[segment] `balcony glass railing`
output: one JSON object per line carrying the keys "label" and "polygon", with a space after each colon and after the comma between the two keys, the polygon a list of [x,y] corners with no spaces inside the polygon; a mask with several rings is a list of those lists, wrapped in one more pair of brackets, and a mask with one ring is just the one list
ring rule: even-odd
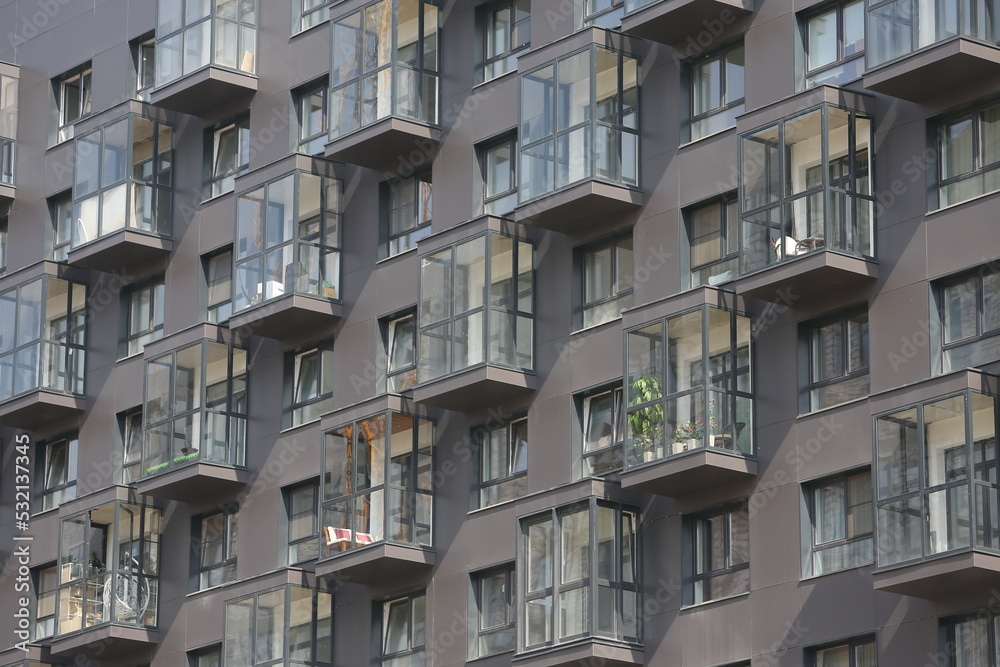
{"label": "balcony glass railing", "polygon": [[157,626],[158,587],[161,523],[161,511],[151,507],[116,501],[65,519],[61,521],[56,636],[84,630],[104,624],[150,627]]}
{"label": "balcony glass railing", "polygon": [[433,422],[428,419],[395,412],[387,412],[340,427],[326,434],[324,453],[323,502],[320,557],[324,558],[356,548],[382,542],[387,542],[420,548],[432,547],[433,491]]}
{"label": "balcony glass railing", "polygon": [[751,325],[749,317],[707,305],[632,329],[626,333],[627,353],[625,386],[627,442],[626,468],[661,459],[696,449],[707,448],[742,456],[753,456],[753,399],[751,377]]}
{"label": "balcony glass railing", "polygon": [[869,2],[867,13],[867,36],[865,48],[868,68],[873,68],[898,59],[925,48],[954,38],[965,38],[996,46],[1000,37],[996,20],[1000,7],[996,0],[941,0],[931,3],[920,0],[885,0]]}
{"label": "balcony glass railing", "polygon": [[147,361],[144,411],[143,477],[160,474],[180,466],[199,461],[209,461],[223,465],[244,466],[246,432],[247,351],[231,345],[205,340]]}
{"label": "balcony glass railing", "polygon": [[14,185],[14,167],[17,123],[18,115],[18,80],[13,77],[5,75],[0,75],[0,184],[9,185]]}
{"label": "balcony glass railing", "polygon": [[330,140],[334,140],[388,117],[397,117],[433,125],[438,123],[439,85],[439,7],[428,0],[380,0],[333,21],[333,44],[330,104]]}
{"label": "balcony glass railing", "polygon": [[638,86],[639,75],[637,60],[629,55],[593,44],[580,51],[521,75],[520,91],[519,180],[519,201],[523,203],[591,179],[629,187],[638,187],[638,139],[639,135]]}
{"label": "balcony glass railing", "polygon": [[341,182],[334,178],[301,171],[297,171],[239,195],[237,200],[236,245],[234,254],[235,278],[233,289],[233,309],[235,314],[270,300],[290,294],[299,294],[332,300],[339,299],[340,253]]}
{"label": "balcony glass railing", "polygon": [[39,390],[82,396],[84,391],[84,372],[86,308],[86,286],[48,275],[28,282],[0,293],[0,402]]}
{"label": "balcony glass railing", "polygon": [[257,31],[257,0],[159,0],[157,4],[157,25],[155,47],[155,86],[162,87],[207,66],[218,67],[251,75],[256,73]]}
{"label": "balcony glass railing", "polygon": [[169,236],[171,223],[172,187],[172,126],[132,114],[77,138],[76,143],[73,192],[74,208],[71,243],[73,249],[123,229],[138,231],[158,236]]}
{"label": "balcony glass railing", "polygon": [[814,251],[832,250],[861,257],[874,257],[873,222],[874,201],[871,177],[872,119],[855,111],[825,104],[817,108],[741,135],[740,230],[740,274],[747,274]]}
{"label": "balcony glass railing", "polygon": [[1000,554],[1000,486],[997,482],[997,397],[972,390],[875,416],[875,460],[877,503],[877,567],[885,567],[937,557],[946,553],[971,549]]}

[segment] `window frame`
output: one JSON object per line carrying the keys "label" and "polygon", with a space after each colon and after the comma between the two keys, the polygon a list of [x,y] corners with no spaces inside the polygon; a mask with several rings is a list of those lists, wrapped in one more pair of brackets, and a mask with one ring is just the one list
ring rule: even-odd
{"label": "window frame", "polygon": [[[41,441],[36,444],[37,459],[35,503],[34,512],[36,514],[56,509],[63,504],[76,498],[76,492],[79,458],[79,437],[77,433],[72,432]],[[62,481],[51,482],[50,477],[55,448],[63,448],[63,470],[60,477]],[[57,497],[61,497],[60,502],[53,499]]]}
{"label": "window frame", "polygon": [[[998,191],[997,188],[966,196],[954,201],[944,201],[943,192],[948,186],[983,176],[1000,168],[1000,153],[995,161],[987,163],[982,128],[984,114],[1000,106],[1000,102],[994,100],[990,103],[983,104],[956,114],[944,115],[933,122],[932,136],[935,141],[937,161],[935,172],[936,182],[934,192],[937,207],[942,208],[955,205]],[[973,160],[972,169],[955,176],[945,177],[947,134],[947,127],[971,120]]]}
{"label": "window frame", "polygon": [[[325,144],[328,139],[329,129],[329,88],[328,77],[324,76],[301,85],[292,90],[293,106],[297,128],[294,141],[296,152],[316,156],[322,156],[325,150]],[[308,125],[305,121],[307,117],[305,103],[309,99],[318,92],[321,100],[320,115],[320,130],[306,136],[305,132]],[[328,9],[330,4],[326,3],[319,7]]]}
{"label": "window frame", "polygon": [[0,218],[0,277],[6,275],[8,252],[9,217],[3,214]]}
{"label": "window frame", "polygon": [[[378,664],[382,665],[389,661],[394,664],[397,659],[424,654],[426,650],[427,620],[427,597],[426,590],[420,590],[401,596],[372,601],[372,655],[377,657]],[[392,606],[403,603],[407,604],[406,629],[406,649],[390,653],[386,653],[386,643],[389,635],[388,630]],[[424,644],[415,644],[414,630],[416,624],[416,604],[420,599],[424,616],[421,623],[424,635]]]}
{"label": "window frame", "polygon": [[[283,489],[287,521],[286,542],[286,554],[288,566],[316,560],[319,556],[321,490],[319,479],[312,479],[292,485]],[[295,539],[291,536],[295,519],[312,514],[312,531],[308,536]],[[306,490],[312,490],[312,505],[311,509],[295,513],[293,495]],[[311,558],[292,559],[292,547],[308,543],[311,539],[314,543],[316,555]]]}
{"label": "window frame", "polygon": [[[631,228],[625,232],[594,242],[580,246],[575,249],[580,275],[580,300],[576,325],[583,329],[599,326],[620,319],[622,310],[632,307],[634,300],[635,270],[634,239],[633,231]],[[608,273],[612,279],[609,296],[597,298],[587,302],[588,266],[588,257],[606,249],[610,249],[611,264]],[[621,261],[621,246],[626,240],[631,245],[632,259],[631,283],[623,288],[619,283],[619,268]],[[588,323],[587,318],[589,312],[598,311],[621,300],[624,300],[616,315]]]}
{"label": "window frame", "polygon": [[[818,8],[809,10],[801,15],[800,24],[801,25],[804,56],[802,69],[806,89],[821,85],[842,85],[858,79],[865,70],[865,24],[867,20],[867,10],[864,0],[836,0],[835,2],[824,4]],[[831,11],[836,11],[836,40],[837,57],[832,62],[812,68],[809,67],[810,61],[811,33],[810,22]],[[860,48],[850,55],[845,55],[845,25],[844,14],[847,7],[856,3],[861,5],[863,23]],[[846,65],[858,59],[862,59],[858,76],[841,80],[838,76],[828,79],[817,79],[817,77]]]}
{"label": "window frame", "polygon": [[[967,347],[971,348],[992,338],[1000,336],[1000,323],[993,329],[988,328],[986,296],[988,292],[985,281],[988,277],[997,277],[996,266],[989,264],[970,271],[964,272],[932,281],[932,296],[935,302],[934,309],[940,333],[938,337],[940,354],[934,354],[933,365],[938,366],[936,375],[955,369],[954,365],[948,358],[951,351]],[[975,333],[955,340],[949,340],[947,321],[947,312],[951,304],[947,299],[947,290],[972,281],[975,281]],[[998,311],[998,322],[1000,322],[1000,299],[995,306]]]}
{"label": "window frame", "polygon": [[[297,0],[293,9],[293,24],[292,35],[294,36],[309,30],[322,24],[330,19],[330,7],[336,3],[336,0],[320,0],[315,6],[311,7],[306,6],[309,0]],[[313,23],[313,17],[319,16]]]}
{"label": "window frame", "polygon": [[[389,179],[382,182],[379,189],[380,199],[380,231],[379,260],[391,258],[417,248],[417,242],[432,233],[433,213],[433,187],[432,174],[430,168],[420,168],[408,176]],[[397,233],[392,233],[392,223],[394,212],[403,209],[411,202],[414,212],[414,224]],[[412,199],[407,199],[401,207],[394,207],[394,196],[395,188],[404,188],[413,185]],[[429,196],[423,198],[424,183]],[[422,219],[428,211],[430,215],[426,220]]]}
{"label": "window frame", "polygon": [[[203,199],[208,200],[234,191],[236,177],[249,171],[250,156],[253,152],[249,110],[208,127],[204,130],[204,186]],[[234,167],[218,174],[220,161],[220,139],[228,131],[234,132],[236,138],[233,146],[235,151],[233,158]]]}
{"label": "window frame", "polygon": [[[530,48],[531,27],[530,4],[527,11],[528,16],[520,21],[516,20],[518,9],[517,4],[526,0],[497,0],[477,7],[477,26],[482,44],[481,52],[482,64],[478,71],[478,83],[485,83],[517,71],[517,55]],[[496,13],[507,8],[510,18],[504,30],[505,41],[511,46],[507,50],[491,54],[491,45]],[[491,74],[491,66],[497,63],[502,63],[501,70]]]}
{"label": "window frame", "polygon": [[51,256],[53,261],[67,263],[72,241],[72,231],[74,218],[73,213],[73,203],[72,190],[68,190],[52,196],[47,199],[49,217],[51,228],[52,249]]}
{"label": "window frame", "polygon": [[[514,561],[470,573],[470,620],[469,627],[475,629],[475,636],[470,635],[469,644],[469,659],[473,660],[515,651],[517,644],[517,601],[516,597],[517,583],[517,574]],[[483,585],[486,579],[503,575],[505,579],[503,597],[505,608],[506,622],[495,626],[484,626],[483,610],[484,590]],[[484,648],[483,640],[484,636],[500,635],[502,633],[510,633],[511,648],[491,651]]]}
{"label": "window frame", "polygon": [[[148,102],[152,91],[155,86],[155,31],[151,31],[131,41],[130,46],[133,62],[133,72],[135,77],[134,96],[137,100]],[[146,77],[147,70],[149,77],[148,81]]]}
{"label": "window frame", "polygon": [[[581,461],[583,465],[583,476],[600,476],[620,472],[624,467],[624,451],[627,429],[625,418],[624,386],[620,381],[611,385],[589,392],[578,397],[581,420]],[[589,416],[593,413],[591,407],[593,400],[611,394],[612,404],[612,425],[611,444],[593,449],[588,449]],[[597,472],[592,464],[588,464],[588,459],[596,459],[609,454],[616,456],[619,465]]]}
{"label": "window frame", "polygon": [[[163,337],[165,306],[165,278],[162,274],[146,280],[128,285],[122,292],[124,318],[123,319],[123,334],[119,356],[125,358],[139,354],[143,352],[145,345],[159,340]],[[133,331],[132,327],[133,311],[135,307],[134,299],[143,292],[147,292],[150,303],[149,312],[149,318],[145,328]],[[145,341],[140,341],[144,336],[151,336]]]}
{"label": "window frame", "polygon": [[[735,116],[740,113],[739,107],[745,107],[746,99],[746,52],[743,40],[702,55],[683,63],[688,80],[688,119],[689,141],[696,141],[730,129],[735,127]],[[695,76],[696,69],[714,61],[722,63],[719,69],[719,82],[709,81],[712,88],[718,86],[720,95],[720,105],[709,110],[696,114],[695,103],[699,96],[699,78]],[[729,76],[727,64],[730,55],[742,49],[743,54],[743,70],[744,74],[743,89],[744,95],[739,98],[731,99]],[[715,116],[728,113],[732,113],[734,122],[721,129],[712,131],[707,129],[695,137],[695,128],[699,123]]]}
{"label": "window frame", "polygon": [[[44,639],[49,639],[55,636],[57,617],[57,601],[59,585],[59,572],[57,562],[53,562],[35,567],[31,569],[32,581],[32,588],[34,596],[33,619],[33,626],[32,637],[35,642]],[[52,614],[40,616],[40,609],[44,599],[51,599]],[[43,588],[43,577],[46,573],[51,575],[51,588]],[[47,628],[42,635],[40,632],[40,626],[43,622]]]}
{"label": "window frame", "polygon": [[[528,415],[524,412],[498,423],[494,421],[473,427],[472,431],[475,442],[476,461],[475,494],[475,507],[483,508],[513,500],[525,493],[528,473],[528,456],[530,449],[530,435],[528,429]],[[499,433],[503,440],[504,454],[503,468],[501,474],[490,479],[484,479],[487,467],[487,457],[491,449],[493,433]],[[488,503],[486,493],[493,489],[500,489],[510,487],[509,492],[513,497],[504,497]],[[520,434],[524,435],[523,448],[514,440]]]}
{"label": "window frame", "polygon": [[215,667],[220,667],[222,664],[222,647],[220,643],[209,646],[187,652],[187,659],[188,667],[212,667],[206,663],[203,665],[202,659],[216,657]]}
{"label": "window frame", "polygon": [[[232,246],[227,246],[201,256],[206,289],[206,320],[210,323],[218,324],[227,322],[232,315],[232,290],[233,268],[234,264]],[[229,283],[228,298],[214,302],[211,295],[214,287],[220,286],[225,282]],[[218,276],[217,268],[212,265],[218,262],[224,268],[228,270],[228,274],[224,280]],[[213,268],[217,269],[216,274],[213,278]],[[220,312],[226,316],[220,316]]]}
{"label": "window frame", "polygon": [[[685,585],[684,606],[707,604],[748,594],[750,590],[750,580],[749,575],[751,550],[749,509],[746,501],[699,512],[683,517],[684,537],[689,546],[685,567]],[[702,569],[698,559],[701,548],[710,553],[712,546],[710,542],[700,545],[701,538],[711,538],[710,528],[706,529],[709,521],[718,517],[724,517],[725,530],[723,547],[725,566],[718,569]],[[742,571],[748,570],[746,590],[717,597],[704,597],[704,591],[700,595],[697,590],[700,582],[709,581],[717,577]],[[732,516],[738,512],[746,513],[747,535],[746,545],[747,559],[744,563],[732,563],[733,553]]]}
{"label": "window frame", "polygon": [[[238,574],[236,569],[238,556],[239,509],[234,503],[216,510],[192,516],[192,569],[190,587],[192,592],[213,588],[238,579]],[[222,556],[220,560],[206,564],[205,560],[206,548],[211,543],[204,540],[206,521],[219,516],[223,516],[222,537],[221,535]],[[211,574],[217,571],[222,571],[222,581],[216,584],[211,584]]]}
{"label": "window frame", "polygon": [[[333,361],[334,343],[331,339],[319,343],[291,350],[285,354],[285,396],[283,415],[283,429],[293,428],[317,421],[320,417],[333,409],[333,398],[336,379]],[[300,390],[309,388],[299,385],[304,378],[301,372],[305,361],[311,354],[316,356],[315,394],[300,398]],[[320,410],[319,414],[309,418],[309,411],[315,408]],[[329,384],[329,391],[323,390]]]}
{"label": "window frame", "polygon": [[[738,277],[740,248],[739,238],[740,218],[736,193],[730,192],[723,196],[684,209],[684,229],[687,236],[687,268],[688,286],[692,288],[705,285],[714,286],[709,280],[725,275],[725,272],[710,276],[703,282],[699,279],[695,281],[694,274],[716,266],[721,267],[731,263],[731,268],[727,269],[731,274],[728,279],[719,280],[716,285],[730,282]],[[719,259],[699,264],[694,263],[694,247],[696,241],[710,237],[717,232],[719,236]],[[714,206],[719,206],[718,226],[715,230],[707,234],[695,236],[695,214]]]}
{"label": "window frame", "polygon": [[[56,97],[57,121],[57,144],[74,138],[73,125],[92,114],[93,71],[92,62],[88,61],[62,74],[55,79],[53,88]],[[78,97],[74,116],[70,117],[69,112],[67,86],[78,81]]]}
{"label": "window frame", "polygon": [[[818,659],[818,654],[822,651],[844,647],[848,647],[849,653],[849,667],[877,667],[878,648],[876,635],[867,635],[859,637],[853,637],[845,641],[835,642],[807,648],[807,659],[806,663],[807,667],[815,667],[819,664]],[[868,645],[874,646],[875,665],[858,665],[858,659],[857,650]]]}
{"label": "window frame", "polygon": [[[499,217],[508,217],[512,215],[517,204],[518,183],[517,179],[518,145],[516,133],[512,132],[476,145],[476,151],[477,161],[481,176],[482,194],[482,207],[484,215],[493,215]],[[506,146],[510,152],[509,165],[510,188],[490,196],[490,181],[489,156],[491,151]],[[509,210],[499,211],[494,210],[493,205],[499,207],[503,206],[503,200],[510,198]]]}
{"label": "window frame", "polygon": [[[868,566],[874,563],[875,503],[870,466],[819,478],[803,483],[803,499],[806,510],[804,518],[808,523],[808,527],[804,527],[803,536],[807,536],[808,556],[803,565],[803,577],[814,577]],[[821,488],[837,484],[843,489],[843,501],[838,508],[837,519],[842,520],[845,528],[845,536],[818,543],[818,518],[823,511],[819,504],[817,497]],[[860,543],[867,540],[871,542],[870,558],[857,563],[834,569],[819,571],[817,559],[819,552],[834,548]],[[869,517],[871,530],[866,533],[860,533],[850,536],[847,529],[850,523],[850,509],[869,504]],[[870,492],[868,502],[853,503],[850,496],[851,480],[867,476],[866,486]]]}
{"label": "window frame", "polygon": [[[417,359],[417,318],[416,309],[412,308],[406,311],[383,318],[381,322],[382,348],[385,361],[385,393],[398,394],[411,389],[416,385]],[[411,346],[412,362],[393,369],[397,324],[407,319],[411,320]],[[402,387],[396,384],[396,378],[401,378]]]}
{"label": "window frame", "polygon": [[[940,655],[945,658],[945,665],[958,665],[956,650],[960,647],[956,635],[956,626],[963,623],[980,620],[985,621],[986,636],[982,638],[988,649],[987,662],[993,656],[997,656],[1000,649],[1000,639],[997,626],[998,617],[988,609],[983,609],[976,612],[949,616],[939,619],[939,634],[942,650]],[[998,664],[997,658],[993,658],[993,665]]]}
{"label": "window frame", "polygon": [[[137,407],[123,412],[118,415],[118,434],[121,441],[122,452],[121,467],[122,484],[127,485],[133,484],[144,476],[143,458],[144,430],[143,410],[141,405]],[[138,432],[138,458],[129,461],[131,435]]]}
{"label": "window frame", "polygon": [[[814,392],[869,376],[869,385],[864,395],[868,395],[870,388],[870,376],[871,354],[869,316],[868,303],[800,323],[800,343],[803,347],[802,368],[804,387],[800,395],[800,414],[830,408],[861,398],[861,396],[823,405],[816,405],[813,398]],[[838,351],[842,358],[842,373],[825,379],[816,380],[817,369],[814,364],[817,355],[818,337],[820,330],[839,323],[843,331]],[[865,319],[860,344],[863,365],[856,370],[850,370],[852,339],[850,335],[852,321],[856,321],[863,315]]]}

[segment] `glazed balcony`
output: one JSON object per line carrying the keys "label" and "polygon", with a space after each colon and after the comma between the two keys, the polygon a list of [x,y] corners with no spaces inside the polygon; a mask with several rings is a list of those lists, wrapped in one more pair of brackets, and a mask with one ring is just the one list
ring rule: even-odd
{"label": "glazed balcony", "polygon": [[327,157],[359,166],[404,172],[433,158],[439,145],[439,50],[440,14],[438,4],[425,0],[380,0],[333,20],[329,142],[326,148]]}
{"label": "glazed balcony", "polygon": [[257,0],[158,0],[157,9],[155,86],[150,95],[150,103],[156,106],[197,116],[213,113],[219,107],[249,101],[257,89],[256,66],[257,42]]}
{"label": "glazed balcony", "polygon": [[738,0],[625,0],[625,15],[622,20],[622,30],[631,35],[674,46],[682,45],[705,30],[709,26],[727,26],[739,19],[749,16],[753,10],[753,4]]}
{"label": "glazed balcony", "polygon": [[18,119],[18,99],[19,67],[0,61],[0,204],[12,201],[15,196],[15,168],[17,127]]}

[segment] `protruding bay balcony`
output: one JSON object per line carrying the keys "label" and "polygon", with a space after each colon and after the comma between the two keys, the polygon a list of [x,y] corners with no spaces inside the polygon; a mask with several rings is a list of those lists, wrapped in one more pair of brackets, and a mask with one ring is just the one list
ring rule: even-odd
{"label": "protruding bay balcony", "polygon": [[708,30],[716,27],[720,30],[751,14],[753,10],[753,3],[742,0],[625,0],[625,15],[622,20],[622,30],[631,35],[674,46],[689,46],[689,40],[701,50],[703,46],[694,40]]}
{"label": "protruding bay balcony", "polygon": [[15,198],[15,156],[18,116],[18,98],[19,68],[14,65],[0,61],[0,204],[8,203]]}

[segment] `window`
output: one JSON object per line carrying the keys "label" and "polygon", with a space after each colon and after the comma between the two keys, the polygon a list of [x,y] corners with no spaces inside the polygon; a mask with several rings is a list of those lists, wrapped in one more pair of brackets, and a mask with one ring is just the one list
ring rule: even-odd
{"label": "window", "polygon": [[228,248],[203,258],[207,287],[207,321],[216,324],[228,321],[232,313],[232,285],[231,280],[233,264],[232,251]]}
{"label": "window", "polygon": [[517,69],[517,54],[529,47],[531,27],[530,0],[503,0],[478,9],[484,50],[484,80],[488,81]]}
{"label": "window", "polygon": [[50,567],[34,568],[34,581],[36,597],[34,641],[38,641],[53,636],[55,632],[57,584],[58,583],[57,566],[53,563]]}
{"label": "window", "polygon": [[583,19],[584,25],[588,27],[592,26],[604,28],[619,28],[624,11],[624,7],[623,0],[585,0],[583,5],[584,9],[584,14]]}
{"label": "window", "polygon": [[432,529],[434,498],[432,487],[433,467],[433,421],[397,412],[387,412],[347,424],[325,434],[322,538],[325,546],[321,556],[325,558],[385,540],[412,548],[430,548],[432,544]]}
{"label": "window", "polygon": [[484,507],[516,498],[524,494],[527,483],[528,425],[527,418],[523,417],[512,421],[503,426],[489,429],[482,427],[474,430],[478,446],[479,496],[479,506]]}
{"label": "window", "polygon": [[333,4],[332,0],[297,0],[298,8],[297,25],[293,31],[293,33],[301,32],[325,22],[329,19],[329,6]]}
{"label": "window", "polygon": [[996,190],[1000,188],[1000,110],[1000,103],[940,121],[938,125],[938,205],[942,207],[953,205]]}
{"label": "window", "polygon": [[[860,639],[853,639],[849,642],[833,646],[809,649],[808,654],[811,659],[807,664],[811,667],[877,667],[877,657],[876,642],[873,636]],[[987,663],[975,663],[984,665]]]}
{"label": "window", "polygon": [[221,649],[218,645],[204,649],[188,653],[188,667],[222,667],[221,656]]}
{"label": "window", "polygon": [[997,551],[1000,546],[996,500],[1000,493],[997,482],[996,397],[970,390],[937,399],[875,416],[876,519],[876,566],[885,567],[932,558],[962,549]]}
{"label": "window", "polygon": [[[327,78],[321,80],[296,89],[292,92],[298,124],[298,141],[297,148],[298,152],[311,155],[320,155],[324,154],[328,130],[326,121],[327,115],[327,97],[329,88]],[[306,3],[312,0],[301,0]]]}
{"label": "window", "polygon": [[91,113],[92,73],[89,62],[84,65],[59,77],[55,83],[56,96],[58,111],[58,134],[57,141],[61,142],[73,138],[73,124],[81,118]]}
{"label": "window", "polygon": [[141,352],[146,344],[161,339],[163,334],[165,285],[163,278],[159,277],[141,284],[129,286],[124,293],[127,319],[126,344],[126,357]]}
{"label": "window", "polygon": [[517,567],[523,573],[518,603],[519,631],[518,649],[521,653],[591,638],[637,646],[641,641],[639,622],[639,577],[636,554],[640,552],[636,534],[638,515],[637,510],[592,498],[585,502],[550,510],[521,519]]}
{"label": "window", "polygon": [[943,372],[978,366],[1000,359],[1000,274],[987,267],[983,267],[976,272],[942,280],[934,284],[933,294],[937,302],[943,360]]}
{"label": "window", "polygon": [[738,232],[739,218],[736,199],[723,199],[689,211],[687,215],[687,229],[690,253],[690,287],[703,285],[715,286],[735,279],[738,271],[739,239]]}
{"label": "window", "polygon": [[472,593],[474,604],[470,606],[476,614],[477,638],[470,645],[471,651],[470,660],[515,650],[516,644],[515,603],[514,591],[516,584],[514,563],[505,565],[472,574]]}
{"label": "window", "polygon": [[66,262],[71,245],[73,221],[73,212],[72,191],[49,198],[48,203],[52,229],[52,260],[59,262]]}
{"label": "window", "polygon": [[591,179],[622,187],[637,187],[639,182],[638,145],[638,62],[630,55],[595,45],[520,75],[520,127],[518,132],[519,174],[518,197],[522,204]]}
{"label": "window", "polygon": [[132,41],[131,48],[135,68],[136,86],[136,99],[148,102],[151,91],[155,84],[155,33],[149,33]]}
{"label": "window", "polygon": [[582,327],[592,327],[619,318],[622,311],[633,306],[633,285],[634,281],[633,258],[633,238],[631,232],[627,235],[582,248],[579,252],[582,262]]}
{"label": "window", "polygon": [[622,399],[623,390],[620,386],[587,396],[582,399],[583,449],[584,475],[600,475],[621,469],[623,462],[623,445],[625,437],[625,420]]}
{"label": "window", "polygon": [[736,124],[736,116],[743,113],[745,106],[745,60],[743,43],[723,51],[689,62],[691,87],[691,141],[719,132]]}
{"label": "window", "polygon": [[864,71],[864,34],[865,6],[863,0],[845,0],[824,8],[805,18],[806,86],[811,87],[824,84],[838,86],[860,78]]}
{"label": "window", "polygon": [[285,490],[285,500],[288,517],[288,563],[292,565],[317,558],[319,554],[319,527],[318,523],[319,511],[319,485],[317,481],[310,481]]}
{"label": "window", "polygon": [[428,0],[378,0],[333,21],[330,109],[331,141],[391,116],[431,125],[438,124],[439,86],[439,37],[440,11],[438,5]]}
{"label": "window", "polygon": [[45,511],[53,509],[70,500],[76,498],[77,466],[78,458],[78,440],[76,435],[44,443],[39,443],[40,465],[36,473],[39,478],[37,506],[37,511]]}
{"label": "window", "polygon": [[237,576],[238,508],[222,511],[194,518],[194,539],[196,559],[196,567],[195,590],[201,590],[235,580]]}
{"label": "window", "polygon": [[424,664],[424,653],[426,641],[426,596],[423,591],[403,597],[381,602],[373,602],[373,636],[380,638],[378,648],[379,665],[383,667],[414,667]]}
{"label": "window", "polygon": [[871,174],[872,119],[867,113],[825,104],[740,136],[740,216],[740,274],[747,274],[811,252],[831,249],[863,258],[874,258],[874,201]]}
{"label": "window", "polygon": [[287,427],[294,427],[314,420],[333,409],[333,386],[334,382],[333,361],[333,343],[326,343],[318,347],[286,354],[286,376],[290,381],[290,400],[286,403],[289,407],[286,414]]}
{"label": "window", "polygon": [[809,483],[804,488],[810,523],[811,558],[804,564],[804,576],[814,576],[871,564],[874,559],[872,489],[871,474],[868,470],[827,478]]}
{"label": "window", "polygon": [[431,233],[432,211],[432,185],[430,172],[426,171],[409,178],[399,178],[383,183],[381,189],[385,222],[382,229],[385,236],[383,256],[390,257],[416,247],[418,241]]}
{"label": "window", "polygon": [[122,460],[122,484],[129,485],[144,476],[144,470],[142,465],[143,445],[143,414],[140,408],[118,415],[119,429],[123,449]]}
{"label": "window", "polygon": [[691,517],[685,517],[685,537],[688,544],[689,560],[685,568],[688,574],[685,590],[685,603],[690,605],[733,596],[749,592],[750,582],[749,557],[749,513],[745,504]]}
{"label": "window", "polygon": [[14,169],[18,114],[18,79],[10,76],[0,74],[0,184],[14,185],[15,178]]}
{"label": "window", "polygon": [[492,231],[422,256],[420,260],[421,280],[420,284],[418,382],[425,382],[485,363],[524,371],[533,368],[533,244]]}
{"label": "window", "polygon": [[249,115],[245,114],[234,120],[226,121],[206,130],[205,136],[207,183],[204,196],[210,198],[235,190],[235,177],[248,170],[251,151],[250,122]]}
{"label": "window", "polygon": [[866,396],[869,392],[869,353],[868,314],[866,309],[850,311],[803,325],[804,344],[808,347],[808,368],[809,376],[808,401],[803,400],[804,411],[821,409]]}
{"label": "window", "polygon": [[483,212],[490,215],[503,216],[511,214],[517,203],[517,186],[516,165],[517,145],[516,136],[510,135],[477,147],[483,186]]}
{"label": "window", "polygon": [[383,325],[384,329],[387,370],[387,393],[399,393],[412,388],[416,383],[416,315],[414,311],[404,315],[390,319]]}
{"label": "window", "polygon": [[330,592],[293,585],[287,585],[226,602],[223,665],[249,667],[308,665],[315,667],[332,667],[333,598]]}
{"label": "window", "polygon": [[1000,639],[997,632],[1000,627],[1000,619],[988,610],[982,610],[975,614],[949,618],[941,620],[941,628],[942,656],[949,667],[997,667],[1000,663],[1000,658],[995,647]]}

